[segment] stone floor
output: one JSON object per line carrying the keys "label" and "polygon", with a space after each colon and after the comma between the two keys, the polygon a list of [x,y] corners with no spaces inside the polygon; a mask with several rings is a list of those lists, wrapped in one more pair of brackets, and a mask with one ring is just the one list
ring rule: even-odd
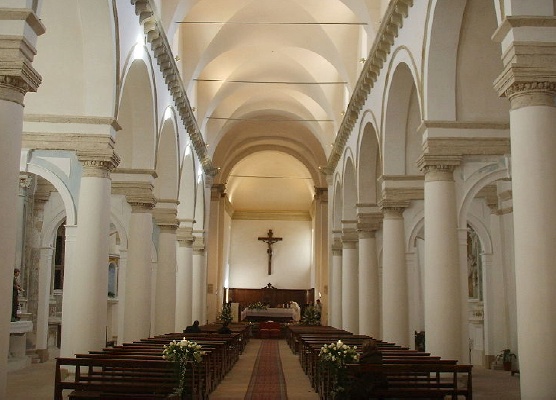
{"label": "stone floor", "polygon": [[[6,400],[53,400],[55,361],[49,361],[41,364],[33,364],[25,369],[8,373],[8,387]],[[473,396],[475,400],[509,400],[520,399],[519,375],[512,376],[509,372],[475,367],[473,371]],[[252,339],[234,367],[219,386],[210,396],[210,400],[231,400],[244,398],[258,351],[260,343],[260,339]],[[318,399],[318,395],[312,390],[308,379],[301,369],[297,356],[292,354],[284,341],[280,342],[280,352],[282,364],[287,386],[289,400],[307,400]]]}

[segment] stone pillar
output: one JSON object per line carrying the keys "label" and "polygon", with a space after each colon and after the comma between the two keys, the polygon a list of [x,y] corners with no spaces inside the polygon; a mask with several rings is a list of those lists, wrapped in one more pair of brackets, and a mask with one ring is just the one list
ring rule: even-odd
{"label": "stone pillar", "polygon": [[195,236],[195,240],[193,244],[192,271],[192,320],[199,320],[203,325],[205,322],[205,316],[206,314],[204,308],[206,293],[206,282],[205,253],[203,236]]}
{"label": "stone pillar", "polygon": [[344,220],[342,223],[342,290],[341,298],[342,318],[342,328],[348,331],[355,333],[359,332],[359,315],[358,311],[359,305],[358,286],[359,288],[358,277],[358,250],[357,246],[358,238],[356,228],[356,221],[350,221]]}
{"label": "stone pillar", "polygon": [[74,250],[70,265],[66,265],[64,277],[64,292],[62,312],[62,342],[61,355],[65,357],[78,353],[101,349],[106,343],[105,337],[107,322],[107,295],[108,275],[107,270],[109,250],[110,206],[110,171],[118,164],[119,160],[112,150],[102,154],[87,154],[78,152],[78,157],[83,166],[79,195],[77,215],[77,227]]}
{"label": "stone pillar", "polygon": [[330,295],[330,302],[329,315],[330,325],[337,328],[342,328],[342,305],[341,307],[342,300],[342,243],[339,237],[335,237],[333,240],[332,249],[332,257],[330,279],[329,285]]}
{"label": "stone pillar", "polygon": [[48,347],[48,324],[49,316],[50,292],[52,273],[52,269],[54,254],[54,248],[50,247],[41,247],[40,252],[38,275],[37,313],[36,318],[36,343],[35,347],[38,353],[42,353],[45,355],[41,355],[41,360],[46,358]]}
{"label": "stone pillar", "polygon": [[[17,202],[23,118],[23,103],[25,94],[30,91],[36,91],[42,79],[32,67],[31,63],[36,52],[34,47],[38,36],[45,32],[44,27],[33,11],[28,9],[26,5],[12,2],[11,8],[3,10],[0,21],[0,157],[2,164],[0,171],[0,220],[2,224],[0,231],[0,253],[6,262],[2,263],[0,274],[4,277],[12,277],[16,252],[17,216]],[[0,398],[5,398],[7,375],[7,363],[9,347],[9,337],[11,314],[11,300],[6,300],[12,290],[12,279],[0,279],[0,291],[5,297],[4,301],[0,301],[0,369]]]}
{"label": "stone pillar", "polygon": [[192,295],[193,245],[194,239],[191,227],[188,227],[186,221],[182,221],[178,229],[177,234],[178,243],[177,252],[176,301],[175,331],[180,332],[193,322],[192,315]]}
{"label": "stone pillar", "polygon": [[556,198],[556,183],[554,179],[556,139],[555,129],[556,123],[556,82],[530,82],[511,86],[505,93],[511,100],[510,125],[511,137],[514,222],[517,319],[521,393],[523,399],[551,398],[556,392],[556,381],[553,376],[556,369],[556,357],[548,356],[547,349],[556,349],[556,315],[553,311],[553,306],[556,302],[556,244],[556,210],[553,203]]}
{"label": "stone pillar", "polygon": [[157,275],[156,279],[154,325],[153,334],[160,334],[174,332],[175,327],[176,305],[176,232],[178,226],[176,217],[177,213],[176,208],[176,202],[164,202],[165,207],[161,207],[161,202],[159,201],[154,211],[154,218],[160,230],[158,241],[158,256]]}
{"label": "stone pillar", "polygon": [[132,210],[130,217],[127,262],[125,277],[125,305],[122,316],[124,322],[123,341],[128,342],[151,336],[151,289],[153,234],[153,219],[152,210],[156,202],[153,193],[153,184],[148,180],[113,182],[112,189],[112,194],[124,194]]}
{"label": "stone pillar", "polygon": [[556,146],[556,56],[554,14],[554,2],[550,0],[540,0],[533,2],[511,0],[506,19],[500,25],[493,38],[500,43],[504,69],[493,85],[499,94],[510,99],[510,136],[511,140],[515,265],[518,344],[519,349],[513,349],[519,356],[521,397],[526,400],[553,398],[556,391],[556,382],[554,375],[556,360],[547,349],[556,349],[556,314],[552,311],[556,300],[556,268],[554,264],[556,257],[556,211],[553,204],[556,194],[556,182],[553,175],[556,164],[554,153]]}
{"label": "stone pillar", "polygon": [[[358,220],[357,229],[359,236],[359,303],[359,334],[364,334],[376,338],[380,338],[380,305],[379,276],[378,259],[375,235],[380,226],[380,222],[382,219],[382,214],[366,212],[358,212]],[[358,209],[363,210],[362,206],[358,204]]]}
{"label": "stone pillar", "polygon": [[383,244],[382,301],[382,336],[384,340],[404,346],[409,346],[408,305],[407,270],[405,255],[405,234],[403,212],[407,206],[407,202],[394,204],[382,202],[381,206],[383,213]]}
{"label": "stone pillar", "polygon": [[462,331],[461,276],[459,256],[456,203],[455,183],[453,177],[453,171],[460,161],[459,157],[436,157],[432,155],[424,154],[419,161],[420,166],[425,172],[425,256],[424,291],[426,346],[427,351],[444,358],[455,359],[462,359],[461,336]]}

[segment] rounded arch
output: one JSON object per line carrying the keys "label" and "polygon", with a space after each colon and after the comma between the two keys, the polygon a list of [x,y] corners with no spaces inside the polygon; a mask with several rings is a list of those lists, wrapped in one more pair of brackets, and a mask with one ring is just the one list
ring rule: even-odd
{"label": "rounded arch", "polygon": [[357,218],[356,206],[357,202],[357,192],[356,173],[352,153],[347,149],[345,157],[345,161],[343,169],[343,205],[342,220],[356,220]]}
{"label": "rounded arch", "polygon": [[195,216],[196,188],[195,162],[192,156],[191,143],[186,147],[181,170],[178,197],[179,203],[177,208],[178,210],[178,219],[180,220],[193,221]]}
{"label": "rounded arch", "polygon": [[[41,73],[42,81],[40,89],[35,93],[28,93],[25,98],[25,113],[30,114],[59,115],[113,116],[116,104],[118,39],[113,28],[115,21],[114,9],[110,2],[94,2],[67,0],[43,1],[39,7],[40,17],[47,28],[47,32],[37,43],[37,54],[33,61],[33,66]],[[89,54],[94,54],[94,63],[87,58]]]}
{"label": "rounded arch", "polygon": [[232,155],[232,157],[228,157],[226,161],[226,165],[222,168],[216,180],[219,182],[227,182],[229,176],[234,166],[241,160],[252,154],[263,151],[276,151],[285,153],[293,157],[304,165],[309,172],[314,183],[321,185],[325,185],[325,181],[324,179],[314,165],[305,155],[306,153],[302,151],[297,151],[295,149],[285,145],[269,144],[254,144],[250,141],[251,145]]}
{"label": "rounded arch", "polygon": [[340,174],[337,173],[335,176],[334,193],[332,213],[332,219],[331,224],[332,230],[341,230],[342,226],[341,222],[342,218],[343,211],[343,195],[342,180]]}
{"label": "rounded arch", "polygon": [[420,103],[414,72],[406,62],[398,62],[385,89],[385,101],[383,137],[383,171],[385,175],[415,175],[420,174],[416,162],[422,151],[421,138],[417,133],[417,129],[421,122]]}
{"label": "rounded arch", "polygon": [[462,198],[458,213],[458,227],[464,230],[472,201],[480,190],[487,185],[498,180],[508,178],[509,174],[507,168],[496,164],[494,169],[483,168],[477,171],[469,177],[465,184],[465,191]]}
{"label": "rounded arch", "polygon": [[424,120],[456,120],[455,92],[456,88],[456,72],[457,54],[464,11],[467,0],[454,0],[449,2],[434,0],[430,7],[426,29],[426,33],[423,46],[425,57],[423,61],[424,93],[425,102],[423,110]]}
{"label": "rounded arch", "polygon": [[162,200],[177,200],[178,194],[178,186],[179,164],[178,160],[179,154],[175,117],[171,108],[168,108],[165,114],[169,113],[170,117],[166,119],[161,123],[162,128],[159,137],[156,153],[156,162],[155,169],[157,176],[154,186],[154,193],[157,199]]}
{"label": "rounded arch", "polygon": [[77,212],[75,202],[71,193],[64,182],[55,174],[51,171],[40,166],[31,163],[26,166],[27,171],[36,175],[40,176],[52,184],[56,189],[60,195],[64,204],[67,221],[67,225],[75,225],[77,222]]}
{"label": "rounded arch", "polygon": [[143,59],[136,59],[131,62],[123,80],[123,84],[118,115],[118,122],[122,128],[117,134],[115,149],[121,160],[119,165],[119,169],[154,169],[155,163],[156,135],[156,95],[150,69]]}
{"label": "rounded arch", "polygon": [[382,160],[377,130],[376,129],[376,120],[370,111],[366,111],[363,116],[358,139],[357,158],[357,174],[358,202],[366,204],[377,204],[380,192],[377,182],[378,177],[382,175]]}

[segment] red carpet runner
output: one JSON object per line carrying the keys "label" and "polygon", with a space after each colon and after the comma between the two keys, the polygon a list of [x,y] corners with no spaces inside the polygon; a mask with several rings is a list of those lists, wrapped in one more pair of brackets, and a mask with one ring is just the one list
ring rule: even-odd
{"label": "red carpet runner", "polygon": [[261,341],[261,345],[258,354],[245,398],[245,400],[283,400],[287,399],[286,385],[282,369],[280,357],[278,340],[272,339],[266,339]]}

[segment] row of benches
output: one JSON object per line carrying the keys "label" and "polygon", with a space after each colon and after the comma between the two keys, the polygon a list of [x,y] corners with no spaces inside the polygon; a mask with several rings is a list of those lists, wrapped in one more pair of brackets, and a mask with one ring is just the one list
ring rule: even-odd
{"label": "row of benches", "polygon": [[[461,398],[472,399],[472,365],[458,365],[456,360],[443,359],[425,352],[421,352],[387,342],[377,341],[383,356],[383,365],[355,364],[349,364],[345,371],[345,387],[350,387],[356,382],[361,384],[361,377],[379,374],[385,377],[388,383],[386,387],[371,389],[372,396],[378,398],[443,398],[448,397],[454,399]],[[302,368],[308,376],[314,389],[318,392],[321,399],[331,399],[334,388],[333,375],[331,371],[319,364],[319,353],[322,346],[341,339],[344,344],[351,346],[356,346],[360,349],[364,341],[371,338],[365,335],[355,335],[347,331],[326,326],[311,326],[291,325],[286,332],[286,339],[292,351],[298,354]]]}
{"label": "row of benches", "polygon": [[205,353],[201,363],[192,363],[187,369],[185,379],[186,398],[197,399],[207,399],[209,395],[237,361],[251,335],[249,325],[231,324],[232,334],[216,334],[217,325],[206,325],[202,327],[203,333],[171,333],[117,346],[105,348],[99,351],[91,351],[86,354],[77,354],[72,358],[58,358],[56,364],[54,400],[64,400],[65,391],[70,391],[68,399],[122,400],[139,399],[145,400],[166,399],[178,399],[176,392],[178,381],[175,363],[162,359],[163,346],[174,340],[185,338],[197,342]]}

